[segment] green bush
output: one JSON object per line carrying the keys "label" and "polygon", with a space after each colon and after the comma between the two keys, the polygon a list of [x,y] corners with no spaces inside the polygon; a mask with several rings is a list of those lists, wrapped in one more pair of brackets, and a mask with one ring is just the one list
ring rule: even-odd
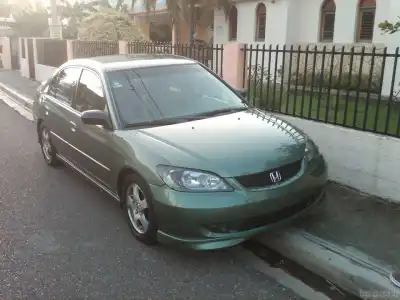
{"label": "green bush", "polygon": [[[314,78],[312,73],[308,73],[305,77],[304,74],[298,74],[297,83],[298,85],[316,89],[322,88],[325,89],[329,88],[334,89],[348,91],[356,91],[359,89],[360,92],[365,92],[380,93],[381,87],[379,78],[375,77],[371,78],[371,87],[369,90],[369,82],[370,78],[369,74],[363,74],[360,76],[357,74],[351,74],[347,72],[342,73],[341,76],[337,75],[332,75],[331,79],[329,72],[314,72]],[[291,84],[296,84],[296,74],[291,75]]]}
{"label": "green bush", "polygon": [[[264,109],[271,110],[275,111],[280,109],[280,104],[281,106],[280,100],[281,86],[280,84],[276,84],[264,82],[262,85],[253,81],[250,86],[249,91],[249,95],[248,99],[251,104]],[[285,93],[283,90],[283,94],[282,98],[285,98]]]}

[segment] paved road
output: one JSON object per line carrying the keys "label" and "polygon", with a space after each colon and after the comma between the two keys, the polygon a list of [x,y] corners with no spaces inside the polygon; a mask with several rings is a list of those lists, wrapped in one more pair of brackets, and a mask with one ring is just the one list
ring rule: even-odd
{"label": "paved road", "polygon": [[212,252],[194,252],[180,251],[160,246],[149,248],[136,241],[131,235],[117,203],[75,173],[66,168],[53,169],[44,164],[36,138],[34,124],[0,101],[0,291],[0,300],[35,299],[102,299],[106,300],[139,299],[271,299],[286,300],[299,298],[272,279],[250,267],[234,249]]}

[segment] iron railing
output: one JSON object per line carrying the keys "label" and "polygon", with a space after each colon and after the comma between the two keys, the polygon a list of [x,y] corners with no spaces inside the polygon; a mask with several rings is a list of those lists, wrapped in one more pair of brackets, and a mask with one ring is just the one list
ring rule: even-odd
{"label": "iron railing", "polygon": [[101,56],[110,55],[115,55],[119,54],[119,41],[94,41],[78,40],[74,40],[73,43],[73,58],[81,58]]}
{"label": "iron railing", "polygon": [[245,66],[243,73],[243,87],[247,88],[249,102],[253,105],[270,111],[307,119],[391,136],[400,137],[400,78],[396,78],[396,74],[400,72],[397,66],[400,57],[399,48],[390,53],[387,48],[370,48],[355,46],[329,47],[325,45],[313,46],[255,46],[244,46]]}
{"label": "iron railing", "polygon": [[223,61],[223,45],[214,45],[190,43],[191,44],[180,43],[176,44],[168,43],[159,43],[140,41],[130,41],[128,44],[128,54],[171,54],[178,55],[190,58],[198,61],[214,71],[217,74],[221,76],[223,75],[222,67]]}

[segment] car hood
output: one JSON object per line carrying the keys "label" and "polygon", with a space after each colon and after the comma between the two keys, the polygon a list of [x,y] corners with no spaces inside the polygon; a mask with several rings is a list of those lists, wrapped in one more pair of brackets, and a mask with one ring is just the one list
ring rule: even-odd
{"label": "car hood", "polygon": [[137,130],[130,130],[129,134],[136,140],[132,146],[145,145],[149,152],[153,152],[156,157],[161,157],[171,165],[176,166],[210,171],[224,177],[231,177],[260,172],[302,159],[304,155],[306,139],[304,133],[285,121],[277,117],[258,110],[253,109],[248,111],[234,113],[193,121],[164,126],[155,127]]}

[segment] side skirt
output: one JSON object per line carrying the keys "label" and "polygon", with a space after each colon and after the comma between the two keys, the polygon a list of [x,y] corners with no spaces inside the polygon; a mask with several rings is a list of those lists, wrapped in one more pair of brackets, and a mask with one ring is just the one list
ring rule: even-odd
{"label": "side skirt", "polygon": [[120,200],[119,196],[106,187],[96,179],[85,172],[78,167],[66,158],[63,156],[57,153],[57,157],[65,163],[70,167],[78,172],[93,183],[104,191],[106,192],[116,200],[120,202]]}

